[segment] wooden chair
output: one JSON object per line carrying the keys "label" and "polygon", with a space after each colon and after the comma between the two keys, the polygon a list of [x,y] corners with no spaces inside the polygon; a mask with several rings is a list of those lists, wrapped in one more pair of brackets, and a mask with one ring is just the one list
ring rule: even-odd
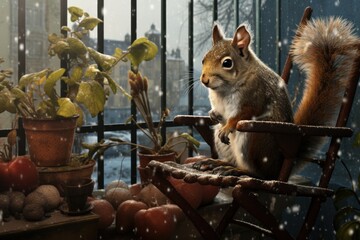
{"label": "wooden chair", "polygon": [[[266,132],[274,134],[281,147],[285,159],[278,180],[263,180],[251,177],[219,176],[211,174],[203,174],[175,164],[151,161],[147,169],[153,173],[152,182],[172,201],[180,207],[198,230],[204,239],[218,239],[230,223],[240,224],[268,236],[278,239],[307,239],[316,221],[322,203],[334,193],[328,186],[333,170],[342,138],[352,136],[352,129],[345,127],[352,105],[359,79],[360,55],[356,63],[356,67],[350,76],[350,80],[344,95],[346,99],[342,104],[335,127],[295,125],[291,123],[256,121],[251,120],[239,121],[236,130],[244,132]],[[167,179],[168,175],[191,183],[196,182],[224,187],[233,187],[232,196],[232,203],[217,226],[213,227],[194,209],[188,204],[174,188]],[[311,186],[295,184],[288,182],[292,167],[292,162],[296,157],[296,152],[303,135],[312,136],[327,136],[331,140],[324,159],[315,159],[311,162],[319,164],[321,171],[321,176],[317,186]],[[280,228],[280,222],[265,205],[260,202],[257,197],[257,192],[262,192],[299,197],[309,197],[311,201],[304,220],[296,238],[292,236],[286,228]],[[209,117],[193,116],[177,116],[174,120],[175,124],[192,126],[196,129],[210,146],[212,150],[212,158],[218,157],[213,145],[213,136],[210,129],[212,123]],[[236,211],[242,207],[259,221],[261,225],[234,218]],[[289,56],[282,75],[283,79],[287,82],[291,66],[291,56]],[[306,24],[312,12],[311,8],[306,8],[300,24]]]}

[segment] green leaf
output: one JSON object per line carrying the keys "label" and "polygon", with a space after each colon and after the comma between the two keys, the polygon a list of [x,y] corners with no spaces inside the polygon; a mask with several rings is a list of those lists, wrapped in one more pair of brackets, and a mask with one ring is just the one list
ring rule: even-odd
{"label": "green leaf", "polygon": [[95,117],[98,113],[103,111],[106,100],[106,98],[103,87],[96,81],[92,80],[94,81],[87,82],[83,82],[80,84],[79,91],[76,97],[76,101],[85,105],[85,106],[89,111],[92,117]]}
{"label": "green leaf", "polygon": [[131,45],[129,48],[129,53],[128,57],[131,62],[133,66],[138,67],[142,61],[148,61],[153,59],[156,55],[158,51],[156,44],[144,37],[142,38],[136,39]]}
{"label": "green leaf", "polygon": [[71,32],[71,29],[67,26],[62,26],[61,29],[62,31]]}
{"label": "green leaf", "polygon": [[190,142],[195,146],[198,148],[200,147],[200,142],[194,138],[194,137],[187,133],[183,133],[178,136],[184,138],[189,142]]}
{"label": "green leaf", "polygon": [[127,59],[126,57],[125,59],[125,54],[122,49],[119,48],[115,48],[113,56],[114,57],[118,60],[121,60],[126,61]]}
{"label": "green leaf", "polygon": [[11,113],[16,113],[16,110],[15,105],[11,104],[11,103],[8,98],[7,96],[3,95],[3,93],[1,93],[0,96],[0,113],[5,112],[3,111],[7,111]]}
{"label": "green leaf", "polygon": [[67,43],[69,44],[69,48],[70,52],[76,55],[83,55],[87,53],[87,48],[84,43],[80,40],[76,38],[69,37],[68,39],[67,37]]}
{"label": "green leaf", "polygon": [[118,85],[116,82],[116,81],[113,80],[110,75],[106,74],[101,74],[107,79],[110,89],[112,90],[113,94],[116,94]]}
{"label": "green leaf", "polygon": [[53,44],[51,47],[54,52],[59,55],[63,54],[65,52],[70,50],[70,46],[68,42],[62,40],[58,40],[60,41],[57,41],[57,43]]}
{"label": "green leaf", "polygon": [[70,117],[75,116],[78,114],[78,110],[75,104],[68,98],[59,98],[57,102],[58,102],[59,107],[57,111],[57,115],[59,116],[66,117]]}
{"label": "green leaf", "polygon": [[68,11],[71,15],[71,21],[73,22],[77,21],[80,17],[82,17],[84,13],[83,9],[73,6],[72,6],[68,8]]}
{"label": "green leaf", "polygon": [[70,77],[70,81],[67,83],[71,85],[71,84],[75,84],[75,83],[80,81],[83,76],[83,71],[82,67],[78,66],[75,66],[72,70]]}
{"label": "green leaf", "polygon": [[356,147],[360,147],[360,133],[357,133],[355,137],[355,139],[353,145]]}
{"label": "green leaf", "polygon": [[26,93],[20,89],[16,87],[15,87],[11,89],[11,93],[14,97],[18,99],[26,97]]}
{"label": "green leaf", "polygon": [[61,36],[60,38],[57,34],[53,33],[51,34],[49,34],[48,37],[48,41],[53,44],[57,43],[60,39],[61,41]]}
{"label": "green leaf", "polygon": [[18,85],[20,88],[24,88],[28,86],[32,83],[42,78],[48,74],[49,70],[50,69],[45,69],[39,72],[27,74],[22,76],[19,81],[19,85]]}
{"label": "green leaf", "polygon": [[340,240],[346,240],[359,239],[360,235],[360,222],[356,221],[351,221],[344,224],[340,227],[336,233],[336,238]]}
{"label": "green leaf", "polygon": [[96,75],[96,74],[100,73],[100,70],[98,69],[96,64],[91,64],[93,65],[88,66],[85,72],[85,77],[87,77],[91,79],[94,79]]}
{"label": "green leaf", "polygon": [[16,142],[17,133],[16,129],[12,129],[8,134],[7,137],[7,141],[11,146],[15,145],[17,141]]}
{"label": "green leaf", "polygon": [[117,60],[115,57],[108,55],[100,53],[97,51],[89,47],[88,50],[89,53],[96,63],[103,71],[107,71],[111,69]]}
{"label": "green leaf", "polygon": [[354,219],[359,219],[360,215],[360,210],[350,206],[346,206],[346,207],[340,209],[335,215],[333,221],[334,229],[336,230],[340,228],[342,224],[343,224],[348,221]]}
{"label": "green leaf", "polygon": [[355,192],[353,190],[345,188],[339,188],[339,189],[335,191],[334,200],[334,204],[337,209],[341,209],[343,206],[343,204],[342,204],[344,200],[350,198],[350,197],[354,197],[357,198],[357,196]]}
{"label": "green leaf", "polygon": [[82,32],[75,32],[73,33],[78,39],[82,39],[84,35]]}
{"label": "green leaf", "polygon": [[103,21],[99,19],[94,17],[88,17],[84,18],[79,24],[79,27],[82,27],[88,30],[93,30],[98,24],[102,22]]}
{"label": "green leaf", "polygon": [[65,68],[61,68],[57,70],[50,73],[46,80],[44,84],[44,91],[48,97],[49,96],[50,98],[54,98],[56,82],[61,79],[66,70]]}
{"label": "green leaf", "polygon": [[[0,96],[0,113],[6,111],[12,113],[16,113],[16,107],[14,103],[14,96],[13,98],[11,91],[6,88],[2,90],[1,89]],[[22,90],[21,92],[23,93]]]}
{"label": "green leaf", "polygon": [[[36,117],[39,118],[46,118],[51,117],[49,118],[54,118],[56,115],[55,105],[53,104],[53,100],[49,99],[45,100],[40,101],[36,107]],[[54,103],[57,104],[57,102]]]}

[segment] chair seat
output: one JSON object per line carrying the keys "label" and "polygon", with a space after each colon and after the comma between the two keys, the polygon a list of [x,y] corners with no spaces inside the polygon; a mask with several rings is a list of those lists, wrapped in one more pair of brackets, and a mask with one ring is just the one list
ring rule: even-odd
{"label": "chair seat", "polygon": [[317,196],[323,198],[325,198],[333,195],[333,190],[326,188],[317,187],[295,184],[284,182],[277,180],[264,180],[246,176],[224,176],[207,172],[203,172],[192,168],[192,163],[186,164],[180,164],[173,162],[164,162],[164,163],[153,160],[147,166],[153,170],[150,171],[158,172],[163,175],[167,176],[171,176],[177,179],[182,179],[188,183],[193,183],[197,182],[204,185],[211,185],[223,187],[234,187],[239,185],[247,189],[252,190],[266,191],[272,193],[296,196]]}

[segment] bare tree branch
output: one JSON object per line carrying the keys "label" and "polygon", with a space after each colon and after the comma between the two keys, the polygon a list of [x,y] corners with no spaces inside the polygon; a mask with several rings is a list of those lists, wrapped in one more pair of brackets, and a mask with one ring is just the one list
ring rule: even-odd
{"label": "bare tree branch", "polygon": [[[198,0],[195,5],[194,17],[195,15],[196,21],[205,26],[195,33],[194,41],[196,48],[196,54],[204,51],[211,36],[212,16],[213,6],[212,1],[204,0]],[[222,26],[225,32],[232,34],[236,28],[234,19],[234,6],[233,1],[225,0],[219,0],[218,5],[218,20]],[[241,21],[245,21],[252,22],[253,12],[253,5],[251,0],[244,1],[239,1],[239,5],[238,9]]]}

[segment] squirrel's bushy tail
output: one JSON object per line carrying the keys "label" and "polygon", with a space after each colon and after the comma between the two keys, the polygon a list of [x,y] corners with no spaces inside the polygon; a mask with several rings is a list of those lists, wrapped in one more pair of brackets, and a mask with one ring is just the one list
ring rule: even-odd
{"label": "squirrel's bushy tail", "polygon": [[[307,25],[300,28],[295,38],[291,47],[291,54],[295,63],[305,72],[307,77],[306,84],[302,99],[295,113],[294,120],[296,124],[313,125],[334,125],[336,115],[343,100],[344,88],[355,63],[355,60],[360,53],[358,50],[360,41],[358,37],[355,35],[352,23],[339,18],[329,18],[309,21]],[[310,157],[321,145],[321,138],[304,138],[299,154],[304,157]]]}

